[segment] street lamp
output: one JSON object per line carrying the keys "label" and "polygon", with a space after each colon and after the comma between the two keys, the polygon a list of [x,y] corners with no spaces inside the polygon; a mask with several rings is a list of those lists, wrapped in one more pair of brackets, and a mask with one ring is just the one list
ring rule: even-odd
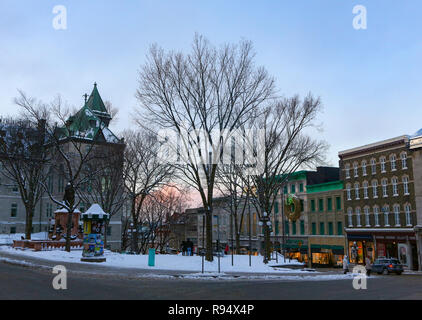
{"label": "street lamp", "polygon": [[269,260],[269,253],[270,249],[269,240],[269,232],[271,224],[270,218],[267,212],[263,212],[263,214],[261,218],[260,217],[259,225],[263,227],[264,235],[264,263],[267,264]]}
{"label": "street lamp", "polygon": [[131,238],[131,253],[133,254],[135,251],[135,244],[136,238],[135,240],[136,233],[135,235],[136,228],[134,228],[134,224],[132,223],[130,223],[130,228],[128,230],[129,234],[130,232]]}

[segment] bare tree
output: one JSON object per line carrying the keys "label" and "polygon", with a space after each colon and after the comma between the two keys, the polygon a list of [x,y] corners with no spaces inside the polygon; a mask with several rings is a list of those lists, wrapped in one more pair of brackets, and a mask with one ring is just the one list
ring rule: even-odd
{"label": "bare tree", "polygon": [[[90,165],[96,168],[97,174],[92,176],[89,180],[89,183],[83,187],[79,194],[82,200],[86,203],[98,203],[103,209],[106,212],[112,217],[120,211],[121,211],[126,200],[126,194],[124,191],[123,170],[124,152],[125,144],[118,144],[118,145],[107,147],[102,150],[103,156],[92,161]],[[109,223],[108,219],[105,224],[105,230],[107,230]],[[107,232],[105,232],[105,246],[107,243]]]}
{"label": "bare tree", "polygon": [[[47,176],[46,171],[49,161],[49,156],[45,144],[45,126],[46,120],[41,118],[36,118],[24,111],[24,116],[19,119],[9,120],[4,119],[0,121],[0,162],[3,168],[1,172],[7,179],[13,188],[17,187],[21,199],[25,207],[26,216],[25,223],[25,239],[31,239],[32,225],[36,206],[43,195],[44,191],[39,182],[45,181]],[[23,92],[15,101],[19,106],[39,112],[43,106],[36,106],[35,100],[27,98]],[[37,116],[42,115],[38,112]]]}
{"label": "bare tree", "polygon": [[126,131],[123,133],[126,143],[126,147],[124,159],[124,170],[123,168],[125,190],[130,204],[131,216],[134,232],[132,232],[132,249],[139,253],[140,249],[138,243],[141,210],[145,200],[150,193],[161,188],[169,183],[173,175],[174,170],[158,156],[159,145],[157,136],[146,130],[138,131]]}
{"label": "bare tree", "polygon": [[147,63],[143,66],[139,74],[139,85],[137,96],[141,106],[139,113],[140,124],[146,123],[153,124],[157,130],[166,129],[179,139],[180,143],[171,145],[173,154],[178,157],[177,165],[183,181],[197,190],[200,194],[203,206],[206,210],[206,257],[208,261],[213,261],[212,244],[212,225],[211,220],[217,167],[230,134],[236,127],[246,122],[249,114],[273,95],[274,82],[265,69],[254,65],[254,55],[251,42],[244,41],[237,45],[225,45],[217,49],[201,36],[195,35],[191,54],[175,53],[166,53],[155,45],[150,50]]}
{"label": "bare tree", "polygon": [[[246,147],[250,153],[258,154],[256,166],[244,179],[250,179],[251,185],[251,202],[257,210],[260,220],[265,212],[271,214],[274,204],[275,196],[287,180],[290,174],[302,167],[310,167],[324,162],[324,155],[328,147],[326,143],[313,138],[305,132],[315,126],[316,117],[321,109],[321,101],[310,94],[302,100],[297,96],[280,100],[267,106],[250,125],[253,128],[263,136],[263,144],[247,139]],[[265,263],[269,260],[270,251],[269,238],[269,226],[264,224],[265,248]]]}

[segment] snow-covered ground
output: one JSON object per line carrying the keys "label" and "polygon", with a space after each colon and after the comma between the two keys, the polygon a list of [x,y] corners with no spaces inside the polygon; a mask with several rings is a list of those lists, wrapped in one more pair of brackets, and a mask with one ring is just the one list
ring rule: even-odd
{"label": "snow-covered ground", "polygon": [[[17,233],[15,234],[0,234],[0,245],[9,245],[13,244],[13,240],[21,240],[21,237],[23,237],[26,235],[22,233]],[[41,232],[39,233],[33,233],[30,237],[34,240],[43,240],[47,239],[47,233],[45,232]]]}
{"label": "snow-covered ground", "polygon": [[[157,254],[155,257],[155,267],[148,267],[148,255],[130,255],[111,252],[106,250],[105,255],[107,261],[101,264],[106,266],[124,268],[135,268],[157,270],[192,271],[201,272],[202,268],[202,257],[198,256],[168,255],[163,255]],[[308,273],[308,271],[287,268],[277,269],[272,268],[271,265],[284,265],[283,257],[279,257],[278,262],[272,261],[267,265],[263,263],[263,256],[251,256],[251,268],[249,265],[249,255],[234,255],[234,266],[231,265],[231,254],[220,258],[220,272],[227,272],[269,273]],[[88,262],[81,262],[82,250],[73,250],[69,253],[61,250],[43,251],[36,252],[31,250],[14,249],[8,246],[0,247],[0,252],[5,252],[21,256],[25,256],[55,261],[86,264]],[[216,256],[213,262],[209,262],[205,261],[204,268],[205,272],[218,272],[218,259]],[[301,264],[295,260],[289,261],[287,258],[285,264]]]}

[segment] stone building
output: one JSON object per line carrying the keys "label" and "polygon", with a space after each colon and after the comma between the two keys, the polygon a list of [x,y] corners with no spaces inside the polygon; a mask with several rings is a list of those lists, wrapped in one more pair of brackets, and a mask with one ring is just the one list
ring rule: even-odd
{"label": "stone building", "polygon": [[[70,128],[71,132],[67,138],[74,139],[72,138],[82,139],[87,146],[93,144],[95,145],[95,149],[99,152],[108,148],[113,148],[122,154],[125,146],[123,139],[118,139],[108,127],[111,117],[107,110],[95,84],[91,94],[81,109],[68,120],[71,122]],[[8,181],[1,173],[4,168],[0,165],[0,232],[5,234],[24,233],[26,212],[17,187],[12,181]],[[33,219],[33,232],[43,232],[48,231],[56,210],[61,208],[53,202],[47,194],[44,194],[37,205]],[[111,218],[107,232],[107,244],[110,249],[120,250],[121,241],[121,210],[115,214]],[[47,180],[47,187],[55,199],[63,199],[66,183],[64,177],[59,174],[50,174]],[[76,196],[75,202],[79,204],[79,210],[83,213],[93,204]],[[65,146],[67,142],[67,151],[72,152],[72,148],[70,143],[63,140]],[[89,192],[89,187],[84,191]]]}
{"label": "stone building", "polygon": [[[344,240],[338,233],[339,222],[343,222],[343,211],[341,193],[338,188],[341,183],[339,179],[339,168],[331,167],[318,167],[316,171],[300,171],[290,174],[280,193],[276,198],[271,216],[272,222],[271,242],[276,250],[283,250],[290,256],[304,262],[325,265],[336,264],[343,252]],[[284,203],[289,195],[293,195],[300,199],[301,215],[296,221],[289,220],[285,213]],[[337,209],[338,204],[342,209]]]}
{"label": "stone building", "polygon": [[341,175],[344,185],[344,191],[346,223],[345,230],[347,237],[348,254],[355,263],[364,263],[365,256],[369,256],[372,260],[382,256],[399,258],[407,268],[417,269],[419,264],[416,238],[414,229],[417,223],[416,186],[414,172],[420,170],[419,155],[409,150],[409,136],[405,135],[339,152]]}

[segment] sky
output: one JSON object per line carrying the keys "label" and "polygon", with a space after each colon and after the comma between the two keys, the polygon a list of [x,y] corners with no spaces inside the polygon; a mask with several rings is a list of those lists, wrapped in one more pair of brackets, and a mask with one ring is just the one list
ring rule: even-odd
{"label": "sky", "polygon": [[[412,134],[422,127],[421,89],[422,45],[422,2],[418,0],[411,1],[375,0],[280,0],[276,1],[204,0],[153,1],[67,0],[42,1],[0,0],[0,116],[12,116],[18,113],[13,101],[19,89],[32,96],[47,102],[59,94],[71,105],[80,108],[83,104],[83,94],[90,93],[95,81],[104,100],[108,100],[119,109],[119,121],[111,128],[116,132],[135,125],[132,118],[137,104],[135,96],[139,68],[145,61],[148,48],[155,43],[167,50],[189,51],[195,33],[201,34],[214,44],[236,43],[243,39],[253,41],[257,65],[263,65],[275,79],[279,93],[284,96],[312,94],[321,98],[324,108],[318,119],[323,131],[313,133],[316,138],[326,140],[330,146],[326,164],[337,166],[339,151],[405,134]],[[357,5],[365,6],[367,14],[367,28],[358,30],[353,27],[354,14],[352,9]],[[52,10],[57,5],[66,7],[66,30],[53,29],[53,21],[57,15]]]}

